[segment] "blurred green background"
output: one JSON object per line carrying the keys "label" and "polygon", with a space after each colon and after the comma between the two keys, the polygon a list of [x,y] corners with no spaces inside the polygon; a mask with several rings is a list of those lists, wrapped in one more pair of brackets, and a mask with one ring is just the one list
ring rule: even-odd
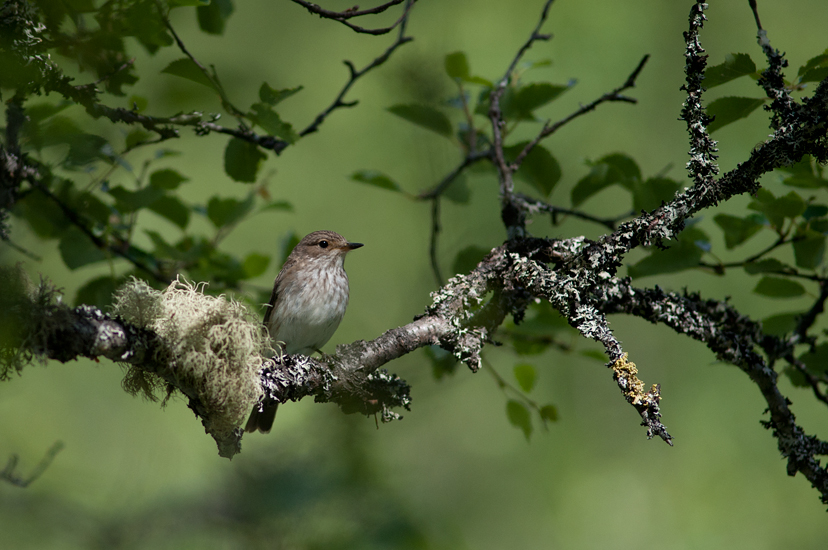
{"label": "blurred green background", "polygon": [[[387,366],[413,385],[413,408],[402,421],[376,427],[373,419],[342,415],[335,406],[302,402],[282,407],[272,434],[245,436],[242,454],[230,462],[221,457],[181,398],[164,408],[129,396],[120,389],[121,370],[113,364],[85,361],[28,368],[21,377],[0,385],[0,459],[17,452],[26,474],[56,439],[67,445],[41,479],[25,490],[0,483],[0,548],[637,548],[656,544],[670,548],[826,548],[828,524],[817,494],[803,478],[788,478],[772,437],[758,423],[766,406],[743,372],[718,362],[703,345],[637,319],[614,316],[611,324],[647,383],[662,383],[664,421],[675,438],[675,447],[646,439],[637,414],[623,399],[604,364],[586,357],[552,351],[529,358],[540,374],[532,399],[556,405],[561,420],[527,439],[506,420],[506,398],[489,374],[459,368],[454,376],[435,381],[426,354],[418,351]],[[428,262],[429,206],[348,179],[359,169],[381,169],[413,194],[437,183],[460,159],[446,139],[416,127],[384,110],[394,103],[438,103],[455,91],[442,66],[446,53],[466,51],[474,75],[498,79],[537,21],[542,1],[422,1],[415,6],[408,31],[416,39],[356,85],[346,99],[360,99],[358,107],[335,112],[316,133],[268,161],[262,171],[274,199],[291,201],[296,211],[255,216],[238,227],[221,245],[236,254],[258,252],[278,257],[284,235],[328,228],[367,245],[348,258],[352,305],[329,346],[374,337],[422,312],[435,286]],[[571,187],[589,171],[583,162],[619,150],[638,160],[646,177],[662,171],[683,182],[687,140],[680,116],[684,38],[690,1],[556,2],[544,29],[555,37],[532,48],[527,60],[553,59],[552,65],[529,73],[525,78],[578,84],[541,114],[556,119],[622,83],[646,52],[653,56],[630,94],[639,104],[607,104],[545,141],[564,169],[551,201],[568,206]],[[275,88],[306,87],[279,107],[283,118],[302,129],[330,103],[347,77],[344,58],[361,67],[380,54],[393,38],[358,35],[339,24],[314,17],[290,1],[239,1],[222,38],[200,34],[191,7],[173,11],[173,24],[197,59],[215,66],[231,98],[240,106],[252,103],[263,80]],[[442,269],[448,274],[456,253],[471,243],[489,249],[503,241],[493,175],[471,176],[472,200],[467,206],[443,201]],[[795,68],[824,50],[828,11],[823,0],[760,3],[763,24]],[[181,54],[169,48],[152,58],[135,43],[131,49],[143,79],[129,92],[148,98],[148,113],[164,116],[193,109],[221,112],[209,89],[159,72]],[[211,195],[243,197],[249,187],[231,181],[222,170],[225,137],[197,138],[184,129],[182,139],[163,144],[184,154],[164,161],[192,179],[181,189],[185,200],[202,203]],[[706,298],[725,298],[756,319],[808,303],[760,299],[747,292],[756,282],[737,272],[722,278],[699,272],[641,280],[638,284],[701,290]],[[730,52],[745,52],[762,61],[747,1],[713,2],[701,40],[716,65]],[[78,286],[108,269],[88,266],[71,272],[62,264],[55,242],[41,243],[20,222],[13,227],[14,241],[44,258],[36,263],[5,247],[0,250],[3,263],[22,261],[29,273],[49,276],[72,301]],[[769,132],[763,114],[718,131],[723,170],[735,167]],[[806,432],[826,434],[828,422],[808,391],[780,382]],[[529,229],[544,237],[599,236],[602,228],[573,222],[555,228],[539,217]],[[629,208],[629,195],[610,189],[587,201],[585,210],[610,217]],[[507,348],[487,348],[487,360],[506,378],[523,359]],[[762,95],[750,82],[739,82],[709,95]],[[148,213],[144,224],[176,239],[178,229]],[[724,241],[707,218],[701,220],[720,252]],[[717,210],[738,213],[749,200],[742,196]],[[278,269],[275,261],[256,284],[267,289]],[[758,239],[733,256],[741,258],[771,242]],[[188,231],[209,232],[207,221],[196,218]],[[331,0],[324,7],[343,10],[353,3]],[[126,98],[106,98],[110,105],[129,107]],[[573,340],[578,349],[595,349],[593,343]],[[391,12],[376,19],[378,25],[395,20]],[[78,120],[89,123],[79,108],[71,108]],[[150,243],[139,230],[136,243]]]}

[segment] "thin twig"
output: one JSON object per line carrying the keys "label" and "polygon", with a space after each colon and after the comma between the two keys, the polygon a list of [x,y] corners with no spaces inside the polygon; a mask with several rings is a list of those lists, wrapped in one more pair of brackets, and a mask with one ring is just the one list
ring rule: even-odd
{"label": "thin twig", "polygon": [[38,479],[46,470],[49,467],[56,456],[64,447],[63,441],[55,442],[32,472],[28,478],[24,478],[14,472],[19,459],[18,455],[11,455],[4,470],[0,474],[0,479],[3,479],[13,485],[21,488],[25,488]]}
{"label": "thin twig", "polygon": [[470,166],[482,160],[492,158],[492,149],[480,152],[471,152],[448,174],[432,189],[422,192],[415,197],[419,200],[430,200],[441,195],[462,172]]}
{"label": "thin twig", "polygon": [[748,0],[757,25],[757,40],[768,61],[768,68],[763,70],[757,84],[763,88],[768,98],[772,100],[770,108],[773,113],[773,117],[771,121],[771,128],[776,129],[783,123],[787,123],[793,120],[801,107],[792,97],[786,86],[783,69],[789,65],[782,52],[772,47],[766,31],[762,28],[759,18],[757,6],[755,0]]}
{"label": "thin twig", "polygon": [[557,224],[556,216],[560,215],[571,216],[601,225],[613,231],[617,228],[618,223],[634,214],[634,212],[627,212],[616,217],[612,218],[602,218],[577,210],[559,207],[528,196],[521,193],[514,193],[513,200],[516,205],[531,213],[532,211],[547,212],[553,216],[553,223]]}
{"label": "thin twig", "polygon": [[372,69],[381,65],[388,59],[395,50],[404,44],[413,40],[413,38],[404,36],[407,25],[408,9],[401,22],[397,39],[391,45],[384,53],[375,59],[361,70],[357,70],[352,62],[347,60],[343,63],[348,67],[350,75],[348,80],[330,106],[318,115],[310,125],[299,133],[300,137],[316,132],[325,119],[336,109],[346,107],[352,107],[357,105],[358,101],[344,102],[343,99],[354,83]]}
{"label": "thin twig", "polygon": [[826,300],[828,300],[828,283],[823,279],[820,283],[820,292],[812,307],[805,314],[801,316],[794,331],[799,337],[799,342],[806,342],[808,339],[807,333],[816,321],[819,315],[823,313]]}
{"label": "thin twig", "polygon": [[802,375],[811,387],[815,397],[820,401],[827,405],[828,405],[828,397],[820,388],[820,380],[815,376],[810,371],[804,363],[796,358],[792,354],[786,356],[785,359],[795,371]]}
{"label": "thin twig", "polygon": [[649,54],[646,54],[641,60],[636,68],[628,77],[624,84],[605,94],[588,104],[584,105],[568,116],[554,123],[548,120],[541,131],[533,140],[529,142],[514,160],[510,167],[513,171],[517,171],[524,159],[539,142],[554,133],[562,127],[573,120],[593,110],[599,105],[605,102],[624,102],[636,104],[637,100],[620,94],[625,90],[634,87],[637,78],[649,58]]}
{"label": "thin twig", "polygon": [[127,242],[119,239],[115,246],[111,245],[93,233],[84,222],[74,209],[65,204],[60,198],[55,195],[45,186],[39,182],[32,182],[32,185],[52,200],[61,210],[69,221],[90,239],[94,245],[100,249],[109,251],[115,255],[120,257],[126,260],[137,268],[147,273],[160,282],[165,283],[169,283],[170,279],[166,277],[155,267],[150,266],[139,260],[129,253],[135,247]]}
{"label": "thin twig", "polygon": [[439,265],[437,250],[438,244],[438,237],[441,230],[440,219],[440,196],[438,195],[431,198],[432,205],[431,212],[431,216],[432,220],[429,253],[430,261],[433,273],[438,287],[442,287],[444,282]]}
{"label": "thin twig", "polygon": [[364,10],[359,10],[355,7],[341,12],[335,12],[326,10],[315,4],[302,0],[291,0],[309,10],[308,11],[321,17],[337,21],[347,26],[356,32],[365,34],[378,35],[386,34],[402,23],[405,19],[416,0],[411,0],[407,5],[402,15],[395,23],[388,27],[373,29],[369,29],[350,23],[348,19],[361,16],[381,13],[393,6],[399,4],[406,0],[393,0],[377,7]]}
{"label": "thin twig", "polygon": [[42,257],[34,253],[15,243],[7,238],[5,238],[1,241],[13,249],[27,257],[35,261],[40,262],[42,261]]}
{"label": "thin twig", "polygon": [[484,356],[482,362],[484,369],[492,375],[498,387],[506,396],[509,392],[526,405],[538,413],[542,421],[544,428],[548,430],[547,419],[541,413],[541,406],[522,391],[517,388],[503,377]]}
{"label": "thin twig", "polygon": [[492,124],[494,163],[498,172],[501,201],[501,216],[510,238],[525,236],[525,220],[520,211],[512,203],[512,196],[514,188],[513,171],[507,163],[503,149],[504,143],[503,127],[504,123],[500,102],[503,95],[512,78],[513,71],[524,54],[538,40],[549,40],[552,36],[539,34],[540,29],[548,16],[549,9],[554,0],[546,0],[539,21],[527,40],[520,48],[504,74],[490,94],[490,101],[488,116]]}
{"label": "thin twig", "polygon": [[159,1],[157,4],[162,21],[173,37],[178,47],[199,69],[212,84],[214,88],[219,94],[223,106],[241,122],[246,116],[242,111],[235,107],[229,99],[215,73],[211,73],[205,66],[201,64],[187,48],[172,26]]}
{"label": "thin twig", "polygon": [[294,2],[301,5],[307,9],[312,13],[320,16],[326,18],[338,20],[343,19],[348,19],[362,16],[382,13],[391,7],[400,4],[406,0],[391,0],[386,3],[376,7],[363,10],[357,10],[358,6],[347,9],[341,12],[336,12],[324,9],[317,5],[303,0],[291,0]]}

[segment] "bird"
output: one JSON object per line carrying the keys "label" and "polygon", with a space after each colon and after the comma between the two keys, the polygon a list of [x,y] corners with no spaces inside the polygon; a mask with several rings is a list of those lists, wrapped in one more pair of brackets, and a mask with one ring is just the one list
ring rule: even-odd
{"label": "bird", "polygon": [[[264,316],[264,324],[271,338],[284,353],[310,355],[326,344],[338,327],[345,313],[349,299],[349,281],[343,265],[347,253],[363,246],[362,243],[350,242],[334,231],[322,230],[312,232],[301,239],[291,252],[274,281],[273,291]],[[277,403],[259,410],[259,405],[255,405],[245,427],[245,431],[269,433],[278,407]]]}

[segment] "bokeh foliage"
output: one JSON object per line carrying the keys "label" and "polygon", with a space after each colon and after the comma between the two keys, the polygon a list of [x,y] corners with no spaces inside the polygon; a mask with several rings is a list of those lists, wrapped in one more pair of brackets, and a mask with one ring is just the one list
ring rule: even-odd
{"label": "bokeh foliage", "polygon": [[[246,43],[258,6],[234,6],[231,2],[37,1],[47,28],[4,39],[0,57],[3,100],[19,98],[26,118],[19,135],[20,146],[44,168],[43,188],[30,188],[18,201],[11,223],[12,241],[45,261],[26,268],[52,276],[76,302],[106,306],[122,281],[134,274],[160,287],[178,272],[209,284],[211,293],[235,292],[255,305],[267,300],[268,284],[295,236],[329,223],[372,236],[378,253],[364,261],[372,267],[349,266],[356,294],[369,303],[339,341],[365,337],[419,313],[433,287],[426,257],[428,219],[417,212],[420,192],[432,188],[463,154],[488,144],[487,98],[503,64],[491,63],[481,35],[518,36],[500,55],[509,58],[536,16],[534,5],[509,14],[507,30],[485,18],[497,8],[481,3],[467,42],[440,37],[441,25],[425,36],[446,47],[420,46],[361,96],[362,104],[327,121],[312,144],[295,120],[311,121],[344,81],[338,43],[369,60],[382,49],[329,28],[335,24],[281,8],[265,33]],[[512,498],[516,511],[494,508],[510,525],[499,530],[455,518],[436,528],[413,474],[394,472],[394,465],[406,464],[426,476],[428,455],[395,459],[388,443],[371,443],[349,417],[332,436],[338,444],[301,443],[291,458],[263,454],[226,474],[218,465],[199,465],[216,478],[187,491],[152,489],[172,516],[185,509],[193,518],[169,528],[141,502],[110,515],[98,504],[89,515],[77,514],[72,540],[124,548],[176,544],[269,546],[285,530],[305,533],[278,543],[303,547],[434,546],[462,540],[493,544],[502,539],[578,541],[585,548],[606,538],[553,519],[566,534],[552,535],[540,526],[552,509],[563,519],[558,499],[522,506],[521,494],[542,498],[516,470],[531,459],[535,476],[548,456],[555,456],[555,467],[592,480],[594,497],[623,502],[609,480],[607,465],[582,464],[550,445],[577,445],[579,413],[600,425],[600,404],[582,408],[569,394],[579,392],[574,370],[551,383],[549,356],[581,369],[598,368],[603,360],[546,306],[533,306],[524,322],[503,329],[507,351],[491,353],[495,392],[480,390],[496,411],[473,421],[510,423],[519,429],[490,437],[445,419],[458,410],[481,406],[445,389],[464,385],[454,362],[433,349],[401,363],[416,369],[428,364],[442,386],[421,380],[427,390],[455,405],[442,409],[434,398],[422,401],[432,423],[444,423],[484,443],[469,444],[490,469],[475,468],[458,488],[442,477],[424,484],[444,504],[489,475],[511,480],[491,484]],[[828,223],[823,166],[807,159],[781,172],[739,210],[726,208],[688,228],[668,250],[650,250],[627,267],[629,275],[648,284],[700,284],[718,295],[735,292],[775,335],[791,331],[821,276]],[[683,164],[683,149],[640,143],[678,134],[650,110],[645,129],[630,139],[632,121],[600,113],[567,143],[553,142],[535,149],[517,174],[527,194],[611,219],[654,208],[686,184],[680,171],[664,167]],[[549,51],[523,66],[504,99],[504,113],[511,122],[507,151],[515,156],[548,114],[593,97],[572,79],[590,79],[593,68],[572,50],[548,60]],[[495,179],[487,159],[446,187],[439,266],[463,274],[504,238],[486,205]],[[757,77],[757,62],[742,52],[753,44],[748,41],[710,54],[725,61],[708,69],[709,110],[717,119],[711,129],[738,145],[764,136],[734,137],[732,127],[763,117],[759,87],[729,91]],[[74,84],[99,80],[101,102],[138,114],[165,118],[162,128],[178,128],[183,139],[167,139],[145,127],[114,125],[52,91],[61,77],[35,63],[22,67],[16,59],[48,53]],[[64,515],[83,489],[56,484],[33,496],[11,497],[3,505],[15,510],[17,499],[47,511],[14,516],[31,529]],[[732,541],[717,521],[711,490],[694,496],[698,506],[710,506],[700,529],[678,516],[668,518],[684,544]],[[791,90],[825,77],[828,56],[812,47],[794,64]],[[198,122],[245,127],[285,144],[280,158],[249,141],[206,130]],[[568,236],[587,232],[576,217],[537,220],[537,234]],[[403,422],[391,438],[406,449],[435,437],[423,421],[409,435]],[[644,338],[641,353],[655,364],[674,351],[655,331]],[[327,59],[313,66],[299,51],[303,33],[315,32],[304,46],[328,43]],[[819,526],[760,540],[797,540],[802,548],[826,534]],[[825,374],[823,340],[800,356],[814,375]],[[324,419],[303,407],[304,420],[289,415],[286,429],[302,435]],[[207,72],[182,55],[161,16],[169,9],[170,20]],[[295,67],[259,76],[256,49],[273,64],[314,68],[303,80]],[[198,525],[207,517],[219,517],[220,534],[210,541],[182,525]],[[45,531],[41,539],[20,529],[13,539],[22,546],[43,547],[61,534]],[[568,9],[580,26],[614,27],[610,7],[590,22]],[[346,445],[377,445],[386,466],[377,466],[360,450],[341,450]],[[636,48],[602,90],[618,84],[643,52]],[[662,74],[639,85],[677,89],[680,80]],[[454,472],[459,460],[434,449],[434,459]],[[150,538],[133,532],[142,520],[161,527]],[[142,435],[135,456],[143,456],[158,435]],[[417,5],[425,22],[441,17],[436,7]],[[562,421],[549,436],[536,433],[565,410]],[[545,476],[542,485],[550,494],[568,483]],[[744,429],[759,431],[755,445],[770,447],[750,416]],[[412,90],[397,89],[407,70],[415,75]],[[775,484],[763,499],[792,498]],[[629,458],[612,437],[601,432],[612,452]],[[667,28],[682,28],[685,6],[675,16]],[[681,102],[674,97],[665,112],[674,120]],[[4,249],[4,263],[30,259]],[[674,417],[694,411],[690,396]],[[84,472],[92,453],[70,466]],[[744,516],[736,531],[747,534],[751,520]],[[666,61],[681,68],[680,48]],[[377,524],[367,521],[378,508],[385,511]],[[787,372],[794,385],[806,384],[798,373]],[[438,427],[435,446],[451,436]],[[636,498],[631,476],[620,482]],[[410,33],[428,33],[414,18]],[[20,435],[9,439],[35,454]],[[468,16],[464,8],[451,5],[442,9]],[[352,472],[361,468],[377,470],[362,478]],[[200,503],[198,495],[217,493],[215,499]],[[717,274],[737,281],[717,285]],[[269,514],[249,505],[262,500]],[[353,493],[368,492],[355,507]],[[585,445],[600,457],[604,447]],[[193,137],[190,126],[210,135]],[[182,416],[181,431],[194,429]],[[335,452],[347,466],[325,456]],[[300,455],[312,465],[295,466]],[[118,439],[112,426],[108,444]],[[54,475],[73,473],[56,467]]]}

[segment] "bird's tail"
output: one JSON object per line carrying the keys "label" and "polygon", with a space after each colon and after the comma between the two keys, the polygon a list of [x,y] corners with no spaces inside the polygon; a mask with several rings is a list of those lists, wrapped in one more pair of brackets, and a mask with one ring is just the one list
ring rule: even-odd
{"label": "bird's tail", "polygon": [[255,405],[248,420],[245,427],[245,432],[254,432],[258,430],[262,433],[270,433],[278,407],[278,403],[270,405],[265,405],[261,411],[258,405]]}

